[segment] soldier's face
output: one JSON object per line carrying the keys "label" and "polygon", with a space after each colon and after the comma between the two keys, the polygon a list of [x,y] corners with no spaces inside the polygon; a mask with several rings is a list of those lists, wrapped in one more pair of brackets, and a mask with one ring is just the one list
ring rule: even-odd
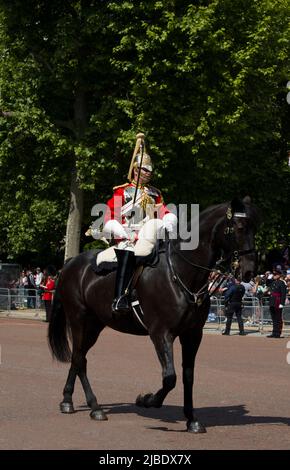
{"label": "soldier's face", "polygon": [[[143,167],[141,169],[139,183],[141,184],[145,184],[149,182],[151,178],[152,172],[147,169]],[[139,170],[139,168],[134,168],[134,181],[137,182]]]}

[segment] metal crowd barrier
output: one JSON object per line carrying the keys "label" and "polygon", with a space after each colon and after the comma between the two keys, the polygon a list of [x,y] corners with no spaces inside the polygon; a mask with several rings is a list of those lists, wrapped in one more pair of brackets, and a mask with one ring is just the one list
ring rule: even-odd
{"label": "metal crowd barrier", "polygon": [[[44,304],[37,289],[14,288],[10,289],[6,288],[0,288],[0,310],[5,311],[31,309],[44,309]],[[271,316],[269,308],[269,300],[266,296],[261,299],[254,297],[243,297],[243,309],[242,314],[244,321],[244,325],[245,329],[250,328],[263,333],[263,330],[272,324]],[[212,296],[209,314],[205,327],[208,328],[222,330],[225,326],[226,322],[224,296]],[[283,332],[290,331],[290,296],[283,310]],[[238,329],[236,318],[234,315],[232,325],[233,330]]]}
{"label": "metal crowd barrier", "polygon": [[38,290],[36,289],[12,288],[13,289],[4,288],[0,288],[0,311],[6,310],[9,311],[13,310],[34,309],[44,309],[44,304]]}
{"label": "metal crowd barrier", "polygon": [[[245,331],[248,327],[249,329],[263,333],[263,330],[267,329],[272,326],[271,316],[269,306],[269,297],[260,298],[253,296],[252,297],[243,297],[243,305],[242,316],[244,320]],[[220,330],[224,329],[226,321],[224,297],[221,296],[211,297],[211,306],[206,324],[206,328],[210,327],[211,328]],[[290,296],[283,309],[283,332],[290,332]],[[238,324],[234,315],[232,325],[232,329],[238,329]]]}

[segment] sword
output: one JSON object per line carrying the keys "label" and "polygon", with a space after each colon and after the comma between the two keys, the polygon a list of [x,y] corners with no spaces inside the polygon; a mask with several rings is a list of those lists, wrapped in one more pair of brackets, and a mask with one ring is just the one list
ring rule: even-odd
{"label": "sword", "polygon": [[140,148],[141,150],[141,156],[140,163],[137,180],[134,197],[133,202],[133,206],[135,205],[137,194],[140,178],[141,171],[142,167],[144,151],[144,138],[141,138]]}
{"label": "sword", "polygon": [[[136,156],[139,150],[141,156],[140,161],[140,165],[139,167],[137,180],[133,199],[132,208],[135,206],[137,197],[138,189],[140,178],[143,160],[144,150],[144,134],[141,134],[141,133],[137,135],[140,139],[139,149],[137,151],[136,147],[134,153],[136,152]],[[129,229],[132,223],[132,215],[128,223],[128,227]],[[138,198],[138,200],[142,198],[142,193]]]}

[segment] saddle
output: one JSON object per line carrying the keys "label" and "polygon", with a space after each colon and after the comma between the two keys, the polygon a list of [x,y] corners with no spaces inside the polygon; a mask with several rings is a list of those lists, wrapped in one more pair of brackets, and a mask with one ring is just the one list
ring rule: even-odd
{"label": "saddle", "polygon": [[[160,253],[165,252],[165,244],[163,240],[158,240],[153,250],[149,255],[145,256],[136,256],[136,265],[135,274],[138,270],[139,273],[138,278],[142,272],[145,267],[156,267],[159,262],[159,257]],[[117,262],[104,262],[97,266],[96,262],[96,258],[93,258],[91,262],[91,266],[93,270],[96,274],[100,276],[104,276],[116,271],[117,267]],[[96,256],[104,250],[96,250]]]}
{"label": "saddle", "polygon": [[[135,268],[132,279],[130,284],[131,296],[131,311],[135,316],[144,329],[147,330],[147,327],[143,321],[144,319],[144,313],[138,299],[137,292],[135,288],[140,277],[145,267],[155,267],[159,264],[160,254],[161,253],[166,251],[165,244],[162,240],[158,240],[152,252],[147,256],[142,257],[137,255],[136,259],[136,263]],[[91,262],[91,266],[93,270],[97,275],[101,276],[105,276],[117,270],[117,262],[104,262],[97,266],[96,261],[96,257],[93,257]],[[97,256],[103,250],[96,250],[96,256]]]}
{"label": "saddle", "polygon": [[[136,260],[135,269],[132,280],[131,285],[131,289],[134,289],[145,267],[154,267],[158,266],[160,253],[165,252],[165,244],[163,240],[158,240],[153,250],[149,255],[145,256],[136,256]],[[117,270],[118,262],[104,262],[97,266],[95,256],[91,262],[91,266],[96,275],[105,276]],[[96,256],[104,250],[97,250]]]}

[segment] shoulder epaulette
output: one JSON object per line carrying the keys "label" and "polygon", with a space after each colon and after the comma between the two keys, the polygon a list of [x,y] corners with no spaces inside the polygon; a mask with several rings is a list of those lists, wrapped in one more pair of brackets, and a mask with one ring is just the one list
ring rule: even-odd
{"label": "shoulder epaulette", "polygon": [[150,191],[155,195],[161,196],[162,195],[160,190],[154,187],[154,186],[149,185],[147,186],[149,191]]}
{"label": "shoulder epaulette", "polygon": [[113,190],[115,190],[119,188],[126,187],[131,184],[129,183],[124,183],[124,184],[113,187]]}

